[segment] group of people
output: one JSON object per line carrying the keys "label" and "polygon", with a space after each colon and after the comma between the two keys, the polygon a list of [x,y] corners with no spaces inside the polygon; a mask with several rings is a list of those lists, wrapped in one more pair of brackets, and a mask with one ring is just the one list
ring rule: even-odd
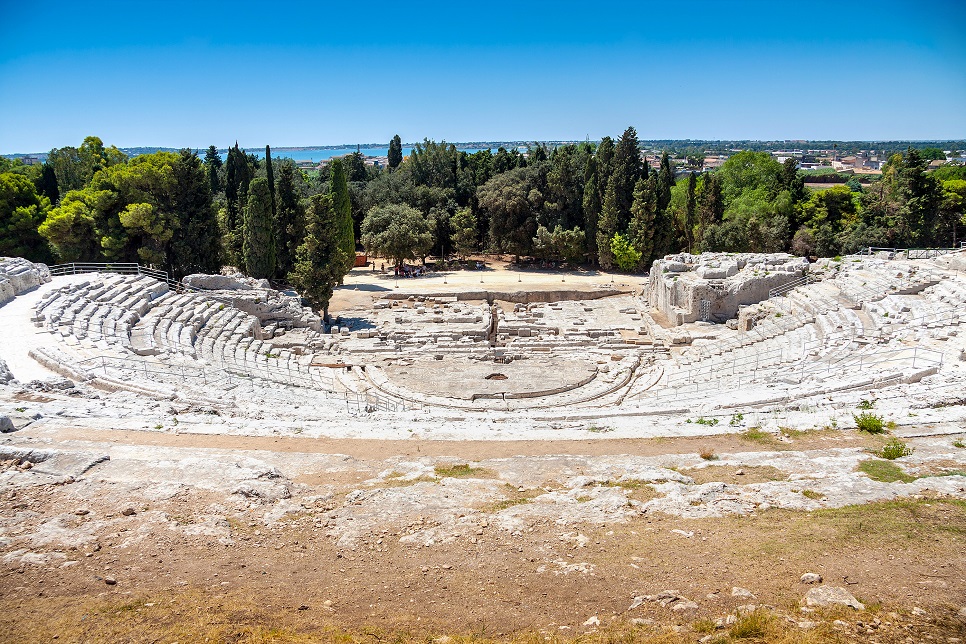
{"label": "group of people", "polygon": [[422,276],[426,272],[425,268],[417,266],[411,267],[404,264],[394,266],[394,271],[395,277],[413,278]]}

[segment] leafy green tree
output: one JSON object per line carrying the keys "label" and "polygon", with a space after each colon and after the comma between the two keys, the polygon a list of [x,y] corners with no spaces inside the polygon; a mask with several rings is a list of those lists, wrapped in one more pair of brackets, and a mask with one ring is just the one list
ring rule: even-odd
{"label": "leafy green tree", "polygon": [[966,224],[966,180],[960,179],[951,179],[942,182],[942,202],[940,208],[940,228],[937,238],[942,245],[947,239],[951,239],[951,247],[956,247],[961,237],[958,233],[958,229],[961,225]]}
{"label": "leafy green tree", "polygon": [[527,254],[531,251],[533,241],[538,225],[538,218],[543,209],[545,199],[542,184],[546,177],[541,174],[546,165],[538,164],[531,167],[517,168],[495,176],[477,191],[477,198],[480,208],[489,216],[489,237],[491,246],[495,251],[512,253],[518,256]]}
{"label": "leafy green tree", "polygon": [[611,240],[610,248],[610,252],[613,257],[614,263],[620,270],[627,271],[635,270],[640,265],[642,257],[641,254],[625,236],[619,233],[615,233]]}
{"label": "leafy green tree", "polygon": [[59,194],[63,195],[72,190],[78,190],[84,188],[98,171],[127,161],[127,157],[115,147],[105,148],[101,139],[93,136],[87,136],[79,148],[67,147],[52,150],[48,155],[47,161],[53,168],[57,181]]}
{"label": "leafy green tree", "polygon": [[38,228],[44,221],[51,207],[48,198],[37,194],[34,184],[30,179],[23,175],[11,172],[2,172],[0,176],[0,256],[9,256],[22,257],[35,262],[49,262],[52,256],[48,242],[38,232]]}
{"label": "leafy green tree", "polygon": [[534,241],[534,250],[541,258],[563,260],[570,262],[579,262],[585,255],[586,240],[584,231],[578,227],[568,230],[558,224],[552,232],[543,226],[539,226]]}
{"label": "leafy green tree", "polygon": [[335,287],[342,282],[348,270],[349,261],[340,247],[338,236],[331,233],[339,227],[339,217],[332,206],[332,196],[328,194],[317,194],[310,198],[306,218],[306,235],[296,254],[296,261],[293,269],[288,275],[288,279],[315,310],[322,312],[324,319],[329,322],[329,304]]}
{"label": "leafy green tree", "polygon": [[924,147],[918,151],[919,156],[926,161],[939,160],[945,161],[946,157],[944,153],[940,148],[934,147]]}
{"label": "leafy green tree", "polygon": [[393,136],[393,137],[389,144],[388,155],[388,166],[391,171],[395,170],[403,161],[402,149],[400,136],[398,134]]}
{"label": "leafy green tree", "polygon": [[603,269],[608,270],[614,266],[614,259],[611,241],[617,232],[618,220],[618,212],[616,194],[615,180],[611,177],[606,190],[598,225],[597,235],[599,263]]}
{"label": "leafy green tree", "polygon": [[471,208],[467,207],[456,211],[450,220],[451,232],[451,240],[458,255],[462,261],[477,249],[477,223],[476,218]]}
{"label": "leafy green tree", "polygon": [[267,178],[257,177],[251,181],[248,192],[248,200],[243,212],[243,261],[246,272],[249,276],[257,278],[271,278],[276,272],[276,244],[274,236],[274,224],[271,212],[271,201]]}
{"label": "leafy green tree", "polygon": [[362,243],[368,250],[390,258],[398,265],[405,261],[425,257],[431,250],[434,242],[429,223],[419,210],[403,204],[390,204],[383,206],[378,206],[369,211],[362,225]]}
{"label": "leafy green tree", "polygon": [[333,232],[336,236],[347,263],[344,274],[348,273],[354,265],[355,257],[355,238],[347,176],[344,166],[340,160],[336,159],[329,164],[331,170],[329,191],[332,196],[332,205],[336,218],[337,225]]}

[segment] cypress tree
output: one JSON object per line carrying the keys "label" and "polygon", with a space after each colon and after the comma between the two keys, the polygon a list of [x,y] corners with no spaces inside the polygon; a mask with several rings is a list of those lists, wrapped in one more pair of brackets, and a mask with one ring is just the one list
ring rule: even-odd
{"label": "cypress tree", "polygon": [[302,244],[298,247],[295,266],[287,277],[314,309],[322,312],[325,320],[329,321],[328,306],[335,287],[342,282],[347,270],[348,260],[340,246],[339,239],[331,231],[338,230],[340,223],[333,207],[331,194],[319,194],[311,197],[307,214],[306,234]]}
{"label": "cypress tree", "polygon": [[665,211],[669,205],[671,200],[671,188],[675,185],[674,172],[668,154],[665,150],[662,154],[657,181],[658,186],[657,201],[657,207],[658,211]]}
{"label": "cypress tree", "polygon": [[335,159],[331,163],[330,193],[332,197],[332,206],[334,213],[336,225],[334,229],[340,248],[344,254],[347,265],[343,275],[353,268],[355,257],[355,243],[354,226],[351,213],[351,199],[349,193],[347,177],[344,166],[341,160]]}
{"label": "cypress tree", "polygon": [[47,197],[52,205],[56,206],[60,198],[56,175],[53,167],[49,162],[45,162],[42,167],[41,173],[34,182],[37,193]]}
{"label": "cypress tree", "polygon": [[685,227],[685,237],[688,247],[688,252],[692,252],[694,243],[694,234],[697,223],[697,215],[696,192],[697,177],[695,172],[689,172],[688,177],[684,227]]}
{"label": "cypress tree", "polygon": [[276,245],[274,237],[274,227],[270,209],[270,199],[267,179],[259,177],[251,181],[248,193],[248,200],[243,212],[243,237],[242,254],[245,270],[249,276],[257,278],[269,278],[274,276],[276,265]]}
{"label": "cypress tree", "polygon": [[280,167],[280,174],[277,186],[277,206],[278,210],[276,219],[278,235],[277,240],[277,255],[278,273],[284,275],[293,270],[297,251],[303,240],[304,232],[303,210],[299,200],[295,179],[297,170],[291,162],[283,162]]}
{"label": "cypress tree", "polygon": [[221,189],[220,181],[218,173],[223,164],[215,146],[211,144],[206,152],[204,164],[208,175],[210,191],[213,196],[217,194]]}
{"label": "cypress tree", "polygon": [[596,159],[592,156],[588,156],[585,166],[584,177],[584,188],[582,202],[582,207],[585,226],[585,236],[588,258],[592,264],[597,260],[598,251],[597,228],[599,221],[601,206],[599,194]]}
{"label": "cypress tree", "polygon": [[597,234],[597,241],[599,260],[601,268],[608,270],[613,267],[613,254],[611,248],[611,241],[617,230],[617,224],[618,214],[616,202],[616,183],[613,176],[607,186],[600,216]]}
{"label": "cypress tree", "polygon": [[654,257],[655,217],[656,206],[655,181],[653,175],[646,180],[642,177],[636,182],[633,195],[632,216],[629,226],[628,235],[632,244],[641,253],[639,268],[643,269],[649,267]]}
{"label": "cypress tree", "polygon": [[617,230],[622,231],[626,229],[631,217],[630,209],[633,202],[633,193],[637,180],[642,176],[642,165],[639,142],[635,128],[628,127],[618,141],[614,155],[614,167],[612,176],[615,181],[615,201],[617,209]]}
{"label": "cypress tree", "polygon": [[396,169],[401,163],[403,159],[401,140],[398,134],[393,136],[389,144],[388,155],[388,166],[391,171]]}
{"label": "cypress tree", "polygon": [[270,146],[266,144],[265,153],[266,175],[270,197],[270,204],[272,217],[275,219],[277,215],[276,198],[276,186],[274,176],[274,172],[271,154]]}

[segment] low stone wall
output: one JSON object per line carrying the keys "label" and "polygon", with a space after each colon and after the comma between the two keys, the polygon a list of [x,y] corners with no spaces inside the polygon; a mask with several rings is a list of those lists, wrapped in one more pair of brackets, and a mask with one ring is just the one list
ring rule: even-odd
{"label": "low stone wall", "polygon": [[[484,290],[442,293],[421,293],[420,297],[427,299],[449,298],[459,301],[486,301],[491,304],[495,301],[526,304],[533,303],[548,303],[562,301],[569,301],[592,300],[625,294],[626,290],[611,289],[575,290],[525,291],[508,292]],[[408,300],[412,294],[408,293],[388,293],[383,298],[391,300]]]}

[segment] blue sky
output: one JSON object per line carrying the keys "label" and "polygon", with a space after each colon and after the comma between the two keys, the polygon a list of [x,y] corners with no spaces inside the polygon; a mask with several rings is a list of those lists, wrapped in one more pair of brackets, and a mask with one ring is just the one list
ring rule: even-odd
{"label": "blue sky", "polygon": [[324,2],[50,2],[0,2],[0,153],[43,151],[79,143],[91,133],[117,146],[224,147],[238,140],[243,147],[385,142],[398,132],[406,142],[428,138],[452,141],[596,139],[635,125],[641,138],[862,139],[966,138],[966,1],[872,3],[712,0],[645,2]]}

